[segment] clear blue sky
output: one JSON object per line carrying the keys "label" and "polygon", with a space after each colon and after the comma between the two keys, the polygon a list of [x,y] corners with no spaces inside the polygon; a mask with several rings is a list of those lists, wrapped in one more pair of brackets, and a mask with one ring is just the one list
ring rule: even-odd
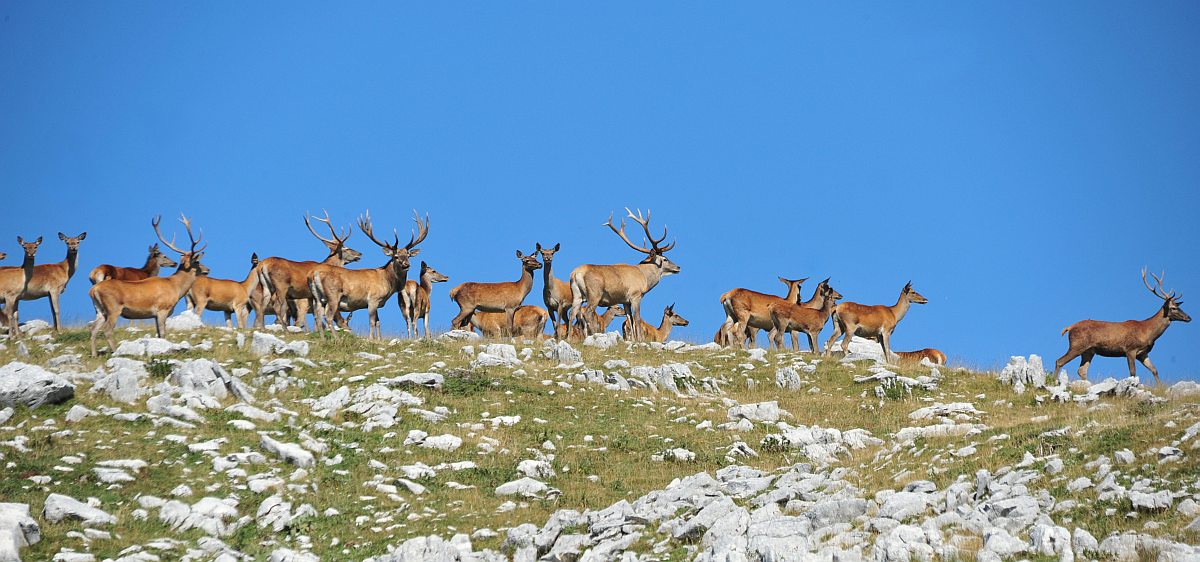
{"label": "clear blue sky", "polygon": [[[445,293],[455,282],[516,279],[514,250],[561,242],[559,278],[575,265],[638,260],[601,222],[624,206],[649,208],[680,242],[672,255],[684,272],[664,280],[644,304],[650,318],[671,302],[693,323],[680,335],[707,341],[723,317],[717,298],[732,286],[779,292],[776,275],[826,277],[851,301],[890,304],[909,278],[931,303],[913,309],[893,337],[898,350],[935,346],[969,365],[996,367],[1010,355],[1039,353],[1051,361],[1067,348],[1059,330],[1078,319],[1144,319],[1161,304],[1140,285],[1141,266],[1167,270],[1167,285],[1200,296],[1197,216],[1200,209],[1200,6],[1194,2],[1088,2],[764,3],[459,3],[219,3],[0,3],[0,183],[6,196],[1,248],[17,263],[15,236],[46,236],[42,257],[60,260],[64,250],[54,233],[89,231],[81,250],[81,272],[67,291],[64,320],[89,321],[86,272],[98,263],[139,264],[153,239],[150,217],[188,212],[210,241],[207,261],[216,277],[244,278],[250,252],[301,259],[325,256],[300,221],[304,211],[326,209],[344,226],[368,207],[379,228],[409,229],[412,208],[431,214],[433,228],[420,256],[453,279],[434,292],[434,324],[445,327],[455,311]],[[1151,355],[1167,379],[1200,376],[1200,325],[1175,324]],[[350,241],[373,267],[385,261],[378,249],[357,232]],[[1096,359],[1093,375],[1122,374],[1123,359]],[[382,321],[388,334],[404,330],[397,308],[390,303]],[[47,303],[25,303],[22,317],[48,317]],[[540,304],[541,279],[526,302]]]}

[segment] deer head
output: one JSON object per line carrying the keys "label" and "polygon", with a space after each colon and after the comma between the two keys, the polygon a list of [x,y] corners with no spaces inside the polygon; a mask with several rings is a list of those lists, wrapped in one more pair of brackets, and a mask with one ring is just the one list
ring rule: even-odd
{"label": "deer head", "polygon": [[667,236],[667,230],[665,226],[663,235],[655,240],[649,229],[650,211],[648,210],[643,218],[640,208],[636,215],[630,209],[626,208],[628,218],[641,225],[645,236],[652,247],[648,248],[633,243],[624,232],[625,223],[623,218],[619,229],[612,224],[612,214],[604,225],[612,230],[631,248],[648,256],[639,263],[646,264],[653,264],[666,275],[680,273],[680,267],[665,256],[665,253],[673,249],[677,245],[675,241],[665,246],[660,245]]}
{"label": "deer head", "polygon": [[664,319],[668,320],[669,324],[675,326],[686,326],[690,323],[674,311],[674,303],[664,309]]}
{"label": "deer head", "polygon": [[173,259],[161,252],[158,244],[155,244],[149,247],[149,252],[150,256],[157,264],[160,268],[167,268],[176,267],[178,264]]}
{"label": "deer head", "polygon": [[1154,295],[1164,300],[1162,311],[1164,316],[1170,321],[1190,322],[1190,316],[1181,309],[1182,301],[1182,294],[1177,295],[1174,291],[1168,292],[1162,289],[1162,277],[1166,274],[1152,275],[1156,281],[1156,287],[1151,287],[1146,278],[1147,272],[1145,267],[1142,272],[1142,279],[1147,289],[1151,291]]}
{"label": "deer head", "polygon": [[516,257],[522,262],[522,266],[525,271],[530,272],[543,268],[542,264],[538,261],[534,253],[528,254],[529,255],[524,254],[518,250],[516,250]]}
{"label": "deer head", "polygon": [[828,300],[836,301],[845,298],[837,291],[828,284],[828,278],[824,281],[822,281],[823,287],[819,286],[818,290],[824,291],[825,297]]}
{"label": "deer head", "polygon": [[902,298],[907,299],[908,303],[919,304],[925,304],[929,301],[913,289],[911,281],[909,281],[902,291]]}
{"label": "deer head", "polygon": [[427,275],[430,282],[435,283],[449,281],[449,277],[436,271],[433,267],[428,266],[426,262],[422,261],[421,264],[421,278],[424,279]]}
{"label": "deer head", "polygon": [[80,242],[86,238],[87,233],[83,232],[76,237],[67,237],[63,232],[58,232],[58,237],[67,245],[68,252],[77,252]]}
{"label": "deer head", "polygon": [[193,235],[190,219],[181,214],[181,222],[184,226],[189,238],[190,246],[186,251],[174,246],[174,236],[169,243],[162,234],[159,228],[161,217],[157,215],[152,221],[152,226],[163,245],[180,254],[179,271],[191,271],[199,275],[205,275],[209,274],[209,268],[200,262],[207,244],[197,248],[204,235],[201,230],[199,239]]}
{"label": "deer head", "polygon": [[345,243],[352,234],[352,230],[348,229],[344,229],[340,237],[332,225],[327,211],[324,211],[324,218],[314,218],[318,221],[326,224],[330,231],[332,238],[324,238],[312,227],[310,220],[310,216],[306,213],[304,219],[306,225],[314,236],[325,244],[329,250],[331,256],[336,256],[344,263],[352,263],[357,261],[362,257],[362,253],[346,246]]}
{"label": "deer head", "polygon": [[560,243],[556,243],[553,248],[543,248],[539,242],[535,246],[535,252],[540,254],[544,263],[548,265],[552,263],[554,254],[560,250]]}
{"label": "deer head", "polygon": [[43,240],[40,235],[34,242],[25,242],[21,236],[17,236],[18,243],[23,247],[24,253],[26,258],[33,258],[36,254],[38,247]]}
{"label": "deer head", "polygon": [[365,216],[360,218],[358,222],[359,227],[368,238],[383,250],[384,254],[389,257],[389,263],[402,270],[407,271],[410,266],[410,258],[419,254],[421,249],[415,247],[427,237],[429,221],[428,214],[423,223],[418,214],[414,210],[414,220],[417,225],[417,231],[413,232],[409,242],[405,246],[400,245],[398,233],[393,229],[394,239],[391,243],[379,240],[373,233],[373,228],[370,221],[369,211],[366,211]]}

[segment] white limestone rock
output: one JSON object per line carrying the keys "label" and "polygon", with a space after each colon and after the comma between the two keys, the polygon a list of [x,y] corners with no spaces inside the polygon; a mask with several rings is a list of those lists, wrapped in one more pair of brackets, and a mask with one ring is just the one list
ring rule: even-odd
{"label": "white limestone rock", "polygon": [[292,354],[302,357],[306,357],[309,352],[309,347],[308,342],[301,340],[294,341],[289,343],[274,335],[256,331],[252,335],[250,346],[251,353],[257,356]]}
{"label": "white limestone rock", "polygon": [[170,331],[191,331],[203,328],[204,326],[200,316],[192,310],[184,310],[178,315],[169,317],[166,322],[166,328]]}
{"label": "white limestone rock", "polygon": [[0,367],[0,407],[23,405],[30,408],[35,408],[44,404],[59,404],[74,397],[75,385],[63,377],[45,370],[39,366],[14,361]]}
{"label": "white limestone rock", "polygon": [[43,510],[43,518],[51,522],[58,522],[64,519],[73,519],[82,521],[85,525],[94,525],[115,524],[118,520],[113,516],[97,508],[64,495],[53,493],[46,498]]}
{"label": "white limestone rock", "polygon": [[19,549],[38,543],[41,539],[40,527],[35,519],[30,516],[30,509],[28,504],[12,503],[0,503],[0,562],[17,562],[21,560],[19,554]]}
{"label": "white limestone rock", "polygon": [[315,463],[314,455],[297,444],[284,443],[277,441],[266,435],[260,435],[260,446],[266,451],[279,457],[289,463],[302,468],[313,466]]}

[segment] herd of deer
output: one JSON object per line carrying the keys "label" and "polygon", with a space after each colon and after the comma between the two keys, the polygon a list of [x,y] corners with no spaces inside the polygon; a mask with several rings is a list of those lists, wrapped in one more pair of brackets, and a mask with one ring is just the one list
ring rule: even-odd
{"label": "herd of deer", "polygon": [[[88,276],[93,285],[89,292],[97,314],[92,326],[91,351],[95,357],[97,335],[103,330],[111,350],[116,348],[113,333],[118,318],[154,319],[159,338],[164,334],[167,318],[184,297],[192,309],[224,312],[227,326],[248,327],[249,311],[256,311],[256,327],[262,327],[268,314],[276,316],[280,325],[308,325],[307,315],[312,309],[314,329],[345,330],[354,311],[367,309],[369,317],[369,337],[382,338],[378,310],[396,293],[410,336],[420,335],[420,321],[428,338],[432,284],[450,280],[422,261],[418,280],[408,280],[409,264],[428,234],[429,219],[414,215],[416,230],[403,247],[396,232],[391,243],[376,237],[368,214],[358,220],[359,230],[380,248],[388,261],[379,268],[349,269],[364,254],[345,246],[353,230],[336,231],[327,213],[317,220],[329,228],[330,238],[322,236],[305,215],[307,229],[329,249],[322,262],[251,257],[251,270],[244,281],[211,278],[201,260],[205,252],[186,217],[180,218],[191,244],[186,250],[165,239],[156,216],[151,224],[160,242],[179,256],[178,263],[153,244],[143,267],[97,266]],[[521,269],[518,281],[460,284],[448,292],[459,308],[450,327],[477,330],[486,336],[543,338],[546,321],[550,320],[555,338],[578,340],[605,330],[614,317],[624,316],[623,334],[627,340],[666,342],[674,326],[687,326],[689,322],[668,305],[657,328],[641,318],[641,300],[665,277],[681,271],[666,255],[676,244],[663,245],[667,232],[655,239],[649,227],[650,214],[626,210],[628,218],[639,224],[650,247],[634,244],[626,234],[624,218],[618,228],[610,219],[604,224],[645,259],[636,264],[581,265],[572,270],[566,282],[553,277],[552,264],[560,244],[548,249],[537,243],[534,253],[515,252]],[[801,332],[815,353],[818,335],[832,318],[833,332],[822,352],[828,356],[837,338],[844,337],[841,348],[848,351],[853,335],[878,341],[887,361],[946,363],[946,355],[935,349],[893,353],[890,338],[911,305],[929,302],[907,283],[894,306],[836,302],[844,297],[824,279],[807,302],[800,299],[803,280],[779,278],[788,288],[783,297],[737,288],[720,295],[726,318],[713,340],[724,346],[754,345],[759,330],[767,330],[771,346],[783,349],[785,336],[791,332],[793,349],[798,350]],[[1078,374],[1084,379],[1093,356],[1127,357],[1130,376],[1135,376],[1135,360],[1159,377],[1147,355],[1172,321],[1191,321],[1181,308],[1181,296],[1162,288],[1162,275],[1155,275],[1156,287],[1151,287],[1143,269],[1142,278],[1148,290],[1164,303],[1148,320],[1117,322],[1086,320],[1068,326],[1070,350],[1056,361],[1055,372],[1082,355]],[[58,234],[68,250],[62,262],[34,265],[41,237],[32,242],[17,238],[25,256],[20,267],[0,267],[0,323],[12,338],[18,337],[18,306],[21,301],[49,298],[55,331],[60,328],[60,297],[75,272],[80,242],[86,238],[86,231],[75,237]],[[544,308],[522,304],[534,285],[534,271],[543,268]],[[159,269],[176,267],[174,275],[159,277]]]}

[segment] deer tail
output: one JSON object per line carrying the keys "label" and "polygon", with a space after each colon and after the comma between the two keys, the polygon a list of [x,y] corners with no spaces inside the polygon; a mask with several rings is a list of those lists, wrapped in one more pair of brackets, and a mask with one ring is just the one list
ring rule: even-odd
{"label": "deer tail", "polygon": [[1060,332],[1060,336],[1065,335],[1071,330],[1078,324],[1078,322],[1070,325],[1063,329],[1061,333]]}

